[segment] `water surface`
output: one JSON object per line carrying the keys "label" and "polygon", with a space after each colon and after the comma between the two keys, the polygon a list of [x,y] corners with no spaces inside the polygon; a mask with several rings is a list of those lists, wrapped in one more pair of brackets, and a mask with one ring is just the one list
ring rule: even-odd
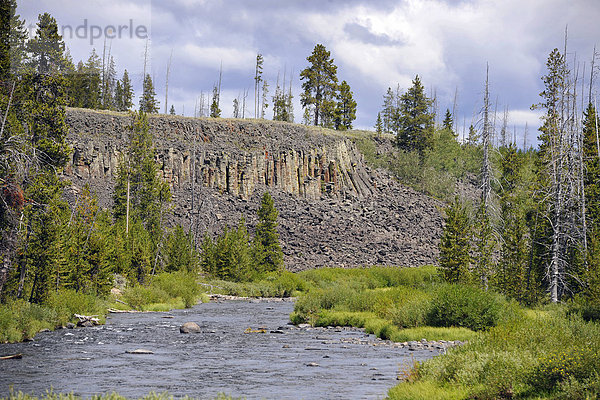
{"label": "water surface", "polygon": [[[399,370],[416,361],[436,355],[428,350],[414,351],[392,347],[358,329],[334,329],[298,328],[288,325],[289,315],[293,308],[292,302],[270,302],[229,301],[200,304],[190,309],[159,313],[112,314],[104,326],[40,333],[32,343],[0,344],[0,355],[23,353],[23,359],[0,361],[0,396],[6,395],[11,384],[17,390],[40,395],[52,386],[55,392],[71,392],[85,397],[115,391],[127,397],[140,397],[151,392],[168,392],[176,397],[188,395],[197,398],[211,398],[220,392],[249,399],[383,399],[387,390],[396,384]],[[189,320],[198,323],[204,332],[197,334],[181,334],[178,327]],[[140,355],[125,353],[139,348],[150,350],[155,354]],[[265,327],[267,333],[244,333],[245,329]]]}

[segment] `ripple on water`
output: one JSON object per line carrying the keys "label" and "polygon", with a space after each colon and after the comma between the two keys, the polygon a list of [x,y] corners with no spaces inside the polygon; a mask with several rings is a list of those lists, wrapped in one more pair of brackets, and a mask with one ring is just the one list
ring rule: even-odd
{"label": "ripple on water", "polygon": [[[286,325],[294,304],[287,302],[257,302],[229,301],[200,304],[189,310],[175,310],[169,313],[113,314],[105,326],[39,334],[34,342],[0,345],[0,354],[24,353],[23,360],[0,361],[0,395],[8,395],[9,387],[29,393],[42,394],[52,386],[55,392],[71,392],[84,396],[116,391],[125,396],[140,397],[151,391],[169,391],[173,396],[209,397],[221,392],[250,399],[290,399],[307,398],[330,399],[375,399],[384,397],[388,389],[394,385],[400,366],[436,355],[429,351],[414,351],[386,346],[373,346],[374,337],[356,329],[298,329]],[[183,335],[179,333],[179,325],[189,321],[197,322],[203,333]],[[134,349],[147,349],[154,354],[126,354]],[[244,334],[248,327],[253,329],[264,327],[267,332]],[[172,317],[166,322],[164,316]]]}

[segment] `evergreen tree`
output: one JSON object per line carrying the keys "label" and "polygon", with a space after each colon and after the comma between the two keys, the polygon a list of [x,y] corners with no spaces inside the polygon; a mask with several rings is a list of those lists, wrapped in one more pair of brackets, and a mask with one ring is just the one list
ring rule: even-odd
{"label": "evergreen tree", "polygon": [[176,111],[174,105],[171,105],[171,107],[169,113],[171,115],[176,115]]}
{"label": "evergreen tree", "polygon": [[120,111],[124,111],[125,108],[124,103],[124,94],[122,85],[120,80],[117,80],[116,82],[114,96],[114,104],[115,110]]}
{"label": "evergreen tree", "polygon": [[133,105],[133,99],[134,95],[133,88],[127,71],[125,68],[121,82],[123,93],[122,104],[122,108],[118,111],[126,111],[130,109]]}
{"label": "evergreen tree", "polygon": [[526,222],[523,208],[524,200],[519,194],[522,178],[521,174],[522,162],[515,146],[512,142],[506,150],[501,163],[501,189],[500,196],[501,218],[502,223],[500,231],[501,241],[501,249],[499,266],[496,277],[497,285],[502,293],[521,302],[525,302],[527,298],[526,285],[525,287],[528,256],[526,237]]}
{"label": "evergreen tree", "polygon": [[455,136],[455,134],[453,130],[454,121],[451,113],[448,108],[445,113],[445,117],[442,124],[442,129],[444,129],[450,132]]}
{"label": "evergreen tree", "polygon": [[262,198],[260,207],[258,211],[258,222],[255,233],[253,250],[256,267],[259,272],[265,272],[278,271],[283,268],[283,254],[279,242],[279,235],[277,231],[277,221],[278,213],[274,205],[273,199],[267,191]]}
{"label": "evergreen tree", "polygon": [[159,103],[156,99],[156,95],[152,79],[150,75],[147,73],[143,83],[143,93],[140,99],[139,107],[139,111],[143,113],[158,113],[159,109]]}
{"label": "evergreen tree", "polygon": [[375,129],[377,136],[381,136],[381,135],[383,131],[383,126],[381,116],[381,112],[378,112],[377,117],[376,123],[375,125]]}
{"label": "evergreen tree", "polygon": [[233,103],[233,110],[232,117],[235,118],[240,118],[240,111],[239,100],[236,98],[234,98]]}
{"label": "evergreen tree", "polygon": [[102,108],[105,109],[111,110],[115,108],[115,97],[116,75],[116,67],[113,56],[111,56],[107,66],[105,69],[103,77],[102,98]]}
{"label": "evergreen tree", "polygon": [[6,0],[0,4],[2,16],[2,30],[0,37],[2,47],[1,51],[3,59],[0,67],[1,81],[8,81],[9,72],[16,76],[25,72],[27,68],[28,55],[27,52],[27,44],[28,34],[25,22],[17,13],[17,4],[16,0]]}
{"label": "evergreen tree", "polygon": [[288,111],[288,103],[287,96],[285,92],[285,89],[279,86],[278,82],[274,93],[276,94],[272,97],[273,107],[273,120],[280,121],[289,121],[290,117]]}
{"label": "evergreen tree", "polygon": [[110,278],[111,266],[108,261],[107,235],[102,235],[98,228],[98,215],[102,212],[97,205],[97,199],[91,193],[87,184],[79,196],[75,209],[72,213],[69,222],[63,231],[60,253],[62,257],[63,268],[62,275],[57,277],[62,286],[71,288],[78,292],[91,293],[98,295],[105,294],[111,286]]}
{"label": "evergreen tree", "polygon": [[393,120],[396,116],[397,112],[394,102],[395,97],[392,89],[389,86],[386,93],[384,96],[384,101],[382,113],[383,132],[388,133],[392,133]]}
{"label": "evergreen tree", "polygon": [[166,242],[165,259],[165,266],[164,268],[166,272],[173,272],[177,271],[194,272],[196,271],[198,262],[196,251],[192,245],[192,240],[189,234],[185,232],[181,225],[177,225],[169,234]]}
{"label": "evergreen tree", "polygon": [[127,209],[127,187],[129,182],[129,205],[131,220],[136,219],[142,221],[154,239],[158,240],[161,230],[161,216],[164,208],[170,200],[170,191],[167,183],[162,181],[159,176],[158,169],[155,159],[155,149],[152,142],[152,137],[150,133],[147,115],[143,112],[133,113],[133,122],[128,151],[128,159],[121,161],[113,198],[114,202],[113,208],[115,219],[120,220],[126,219]]}
{"label": "evergreen tree", "polygon": [[474,146],[478,144],[480,139],[479,135],[473,125],[472,124],[469,126],[468,139],[468,145]]}
{"label": "evergreen tree", "polygon": [[446,280],[452,283],[467,283],[471,281],[469,268],[470,262],[470,223],[466,208],[457,197],[445,210],[446,215],[445,220],[445,224],[440,243],[440,267],[443,269]]}
{"label": "evergreen tree", "polygon": [[215,118],[219,118],[221,114],[221,111],[219,107],[219,94],[218,87],[216,84],[213,89],[212,102],[211,101],[210,112],[210,117]]}
{"label": "evergreen tree", "polygon": [[40,74],[46,74],[50,72],[63,72],[66,66],[65,51],[65,45],[61,36],[58,31],[58,26],[55,19],[49,13],[39,14],[36,33],[34,38],[28,41],[27,46],[28,53],[31,55],[31,67]]}
{"label": "evergreen tree", "polygon": [[72,105],[76,107],[96,109],[101,107],[101,92],[102,88],[101,79],[101,60],[93,48],[90,56],[85,64],[79,61],[76,71],[73,75],[70,83],[72,96]]}
{"label": "evergreen tree", "polygon": [[593,231],[600,234],[600,157],[599,144],[600,128],[598,125],[597,115],[594,106],[590,103],[584,113],[583,132],[584,181],[585,199],[587,222],[587,226]]}
{"label": "evergreen tree", "polygon": [[4,82],[8,81],[11,69],[10,39],[11,35],[11,19],[13,12],[13,8],[16,8],[16,4],[13,5],[11,1],[3,1],[0,5],[0,81]]}
{"label": "evergreen tree", "polygon": [[583,130],[583,150],[584,172],[583,180],[585,197],[585,202],[586,220],[588,231],[588,252],[586,256],[587,271],[585,273],[585,294],[589,302],[595,306],[600,305],[600,183],[599,179],[600,173],[600,146],[599,142],[600,128],[598,125],[598,118],[594,106],[590,103],[584,113]]}
{"label": "evergreen tree", "polygon": [[424,93],[424,88],[418,76],[417,75],[413,81],[413,86],[404,94],[400,98],[398,125],[398,131],[396,139],[396,145],[401,149],[410,151],[417,150],[422,156],[426,150],[432,146],[433,136],[433,115],[430,110],[432,102]]}
{"label": "evergreen tree", "polygon": [[312,54],[307,58],[311,65],[302,71],[299,78],[304,81],[302,87],[304,91],[301,96],[301,103],[303,107],[314,106],[314,125],[327,126],[334,123],[335,99],[337,88],[337,67],[334,63],[334,60],[330,58],[330,53],[322,44],[317,44],[313,50]]}
{"label": "evergreen tree", "polygon": [[266,80],[263,80],[263,83],[261,97],[261,119],[264,119],[266,111],[269,106],[267,102],[267,95],[269,91],[269,89],[268,91],[269,86]]}
{"label": "evergreen tree", "polygon": [[336,111],[336,129],[341,130],[352,129],[352,123],[356,118],[356,109],[357,105],[355,100],[353,98],[353,94],[348,84],[345,80],[341,82],[339,88],[338,101]]}

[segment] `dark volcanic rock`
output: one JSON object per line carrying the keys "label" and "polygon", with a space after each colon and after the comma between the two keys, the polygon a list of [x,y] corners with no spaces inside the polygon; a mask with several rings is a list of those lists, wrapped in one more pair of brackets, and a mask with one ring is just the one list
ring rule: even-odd
{"label": "dark volcanic rock", "polygon": [[[269,121],[215,119],[198,119],[168,116],[151,116],[149,120],[163,177],[171,184],[175,212],[170,224],[180,223],[187,229],[191,223],[199,242],[205,232],[218,235],[226,225],[235,226],[241,217],[245,218],[251,233],[257,221],[256,214],[262,195],[267,189],[274,198],[279,214],[279,231],[286,264],[293,271],[326,266],[351,267],[369,265],[396,265],[415,266],[436,263],[443,220],[439,212],[440,202],[399,184],[384,170],[372,170],[366,166],[360,153],[348,138],[334,131]],[[125,114],[68,109],[69,140],[75,150],[65,176],[73,183],[70,193],[72,199],[87,182],[97,194],[101,205],[109,208],[120,153],[125,147],[131,118]]]}

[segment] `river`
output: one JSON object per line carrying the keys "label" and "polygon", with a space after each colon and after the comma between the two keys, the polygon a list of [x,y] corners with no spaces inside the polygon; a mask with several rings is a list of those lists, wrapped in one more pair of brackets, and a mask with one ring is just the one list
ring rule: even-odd
{"label": "river", "polygon": [[[212,398],[220,393],[252,399],[380,399],[385,397],[387,390],[396,384],[399,371],[415,361],[429,358],[437,354],[428,350],[411,351],[391,346],[361,330],[348,328],[298,328],[287,324],[294,303],[278,301],[226,301],[199,304],[190,309],[159,313],[111,314],[105,325],[91,328],[66,329],[38,334],[32,342],[0,345],[0,355],[23,353],[23,359],[0,361],[0,396],[6,396],[11,385],[18,391],[40,395],[52,387],[55,392],[71,392],[85,397],[115,391],[122,395],[137,398],[152,392],[167,392],[176,397]],[[178,327],[188,321],[197,322],[203,333],[181,334]],[[141,349],[151,350],[154,354],[130,354],[126,351]],[[243,333],[248,328],[255,329],[266,327],[266,333]]]}

